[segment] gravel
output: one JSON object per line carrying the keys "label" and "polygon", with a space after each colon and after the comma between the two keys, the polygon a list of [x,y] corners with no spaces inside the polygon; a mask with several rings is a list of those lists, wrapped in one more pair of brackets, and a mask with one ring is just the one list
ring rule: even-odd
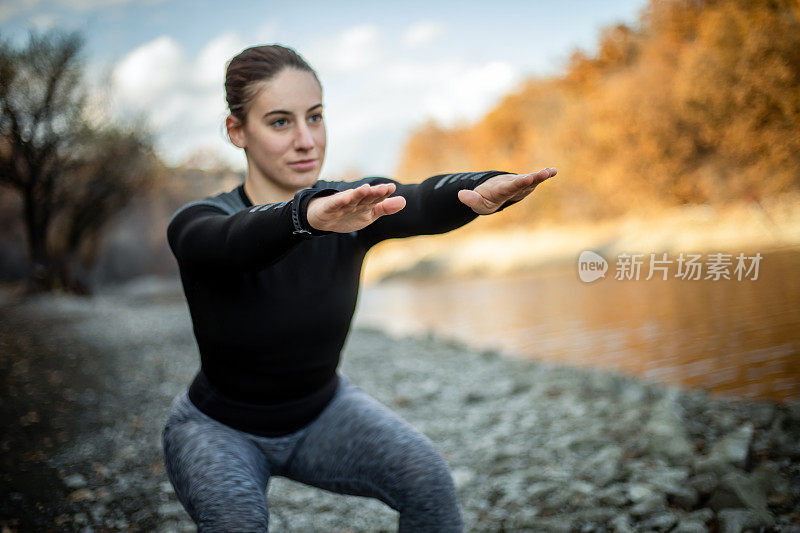
{"label": "gravel", "polygon": [[[609,372],[521,361],[431,337],[393,337],[374,329],[353,329],[345,347],[340,371],[433,440],[451,465],[468,531],[699,531],[800,531],[800,405],[730,400],[656,384]],[[60,531],[196,531],[175,496],[164,470],[159,436],[172,398],[188,384],[200,364],[187,307],[176,281],[144,278],[87,299],[63,294],[18,298],[6,289],[0,291],[0,374],[5,390],[1,406],[5,430],[2,440],[5,487],[0,526],[20,529],[54,527]],[[398,513],[376,500],[328,492],[274,476],[267,491],[271,531],[396,531]]]}

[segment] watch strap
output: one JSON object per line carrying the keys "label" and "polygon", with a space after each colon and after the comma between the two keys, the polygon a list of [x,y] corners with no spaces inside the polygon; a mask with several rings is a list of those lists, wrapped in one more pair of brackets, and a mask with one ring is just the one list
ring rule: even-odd
{"label": "watch strap", "polygon": [[293,235],[297,235],[305,239],[309,239],[315,236],[320,236],[329,234],[334,232],[330,231],[321,230],[311,227],[307,218],[307,211],[310,200],[316,197],[328,196],[340,191],[335,189],[327,188],[307,188],[299,191],[294,195],[292,203],[291,213],[293,228]]}

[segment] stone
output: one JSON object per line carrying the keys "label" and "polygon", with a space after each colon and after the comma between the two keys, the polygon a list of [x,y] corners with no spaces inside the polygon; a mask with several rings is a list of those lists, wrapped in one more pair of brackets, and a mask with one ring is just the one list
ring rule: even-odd
{"label": "stone", "polygon": [[717,455],[710,455],[696,456],[694,460],[694,469],[698,474],[707,473],[713,474],[718,477],[720,477],[736,469],[733,465]]}
{"label": "stone", "polygon": [[752,404],[750,411],[750,417],[756,426],[764,428],[769,427],[775,415],[776,405],[767,401],[765,402],[760,402]]}
{"label": "stone", "polygon": [[184,510],[181,504],[176,502],[169,502],[160,505],[158,509],[158,514],[163,517],[180,516],[184,511]]}
{"label": "stone", "polygon": [[690,486],[678,486],[668,490],[668,500],[673,504],[685,510],[690,510],[694,508],[699,501],[699,496],[697,491]]}
{"label": "stone", "polygon": [[664,494],[658,493],[652,493],[652,494],[644,498],[627,510],[634,516],[647,516],[660,511],[664,510],[667,506],[666,498]]}
{"label": "stone", "polygon": [[610,523],[612,530],[616,533],[632,533],[635,531],[631,525],[630,518],[627,514],[620,514],[615,517]]}
{"label": "stone", "polygon": [[564,518],[557,518],[542,518],[537,521],[535,530],[550,533],[570,533],[573,529],[572,522]]}
{"label": "stone", "polygon": [[788,402],[784,407],[788,416],[790,420],[797,424],[800,424],[800,401]]}
{"label": "stone", "polygon": [[550,494],[560,489],[558,484],[550,482],[536,482],[529,485],[526,492],[527,494],[527,500],[529,504],[536,505],[545,499]]}
{"label": "stone", "polygon": [[764,521],[771,521],[772,518],[767,508],[766,495],[757,482],[742,473],[735,472],[727,475],[722,478],[718,487],[709,501],[709,507],[719,512],[725,509],[746,509],[751,511]]}
{"label": "stone", "polygon": [[684,422],[679,414],[680,406],[673,400],[666,398],[654,406],[650,419],[644,429],[647,440],[648,449],[655,455],[664,457],[674,463],[683,464],[689,461],[693,455],[693,448],[687,436]]}
{"label": "stone", "polygon": [[88,500],[94,500],[95,496],[94,492],[90,489],[86,488],[82,488],[76,490],[72,492],[67,496],[67,500],[73,503]]}
{"label": "stone", "polygon": [[684,517],[686,520],[699,521],[705,524],[709,523],[714,517],[714,512],[710,509],[706,508],[702,508],[687,514]]}
{"label": "stone", "polygon": [[639,525],[639,528],[643,530],[668,531],[674,526],[677,521],[677,518],[674,513],[667,511],[656,513],[642,521]]}
{"label": "stone", "polygon": [[604,488],[597,492],[597,497],[600,503],[616,507],[621,507],[628,502],[627,492],[622,484],[615,484]]}
{"label": "stone", "polygon": [[473,470],[464,467],[460,467],[452,470],[452,475],[454,482],[455,486],[460,489],[466,485],[474,478],[475,474]]}
{"label": "stone", "polygon": [[703,522],[697,520],[693,520],[683,519],[678,524],[670,533],[708,533],[709,529]]}
{"label": "stone", "polygon": [[86,486],[87,482],[84,476],[79,473],[74,473],[69,475],[63,479],[65,485],[69,488],[74,489],[78,489]]}
{"label": "stone", "polygon": [[761,464],[752,471],[752,477],[762,488],[768,494],[789,492],[791,487],[789,482],[781,472],[780,468],[776,463],[766,462]]}
{"label": "stone", "polygon": [[648,498],[655,494],[652,488],[647,485],[640,483],[632,483],[628,488],[628,496],[632,502],[638,502]]}
{"label": "stone", "polygon": [[739,533],[772,525],[774,521],[769,514],[763,515],[752,510],[736,509],[727,509],[722,511],[718,514],[719,530],[720,533]]}
{"label": "stone", "polygon": [[718,484],[718,476],[711,472],[705,472],[696,475],[689,479],[689,484],[693,489],[697,491],[699,495],[704,496],[710,495],[716,488]]}
{"label": "stone", "polygon": [[570,516],[576,523],[581,525],[591,531],[596,531],[600,529],[600,525],[607,523],[619,512],[615,509],[602,507],[591,507],[577,510],[571,513]]}
{"label": "stone", "polygon": [[622,447],[615,445],[610,445],[603,448],[596,454],[586,461],[579,470],[579,475],[583,478],[593,481],[599,487],[603,487],[616,479],[619,475],[622,461],[624,453]]}
{"label": "stone", "polygon": [[723,462],[734,465],[738,468],[744,468],[746,463],[751,443],[753,439],[754,431],[753,425],[749,422],[747,422],[712,445],[709,455],[714,458]]}

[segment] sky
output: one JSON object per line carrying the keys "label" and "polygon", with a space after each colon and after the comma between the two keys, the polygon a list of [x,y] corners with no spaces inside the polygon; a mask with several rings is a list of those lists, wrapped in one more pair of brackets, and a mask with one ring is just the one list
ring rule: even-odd
{"label": "sky", "polygon": [[22,47],[30,32],[56,28],[83,32],[87,83],[110,111],[109,120],[143,118],[155,134],[157,152],[168,165],[178,165],[199,152],[221,158],[237,170],[245,170],[245,153],[231,144],[223,127],[227,111],[223,86],[226,62],[248,46],[277,43],[296,49],[316,71],[322,83],[328,141],[321,177],[335,180],[340,173],[393,176],[408,133],[430,118],[445,126],[475,122],[526,78],[561,75],[571,54],[578,49],[593,51],[603,27],[618,23],[635,24],[646,0],[478,1],[323,1],[101,0],[0,0],[0,36]]}

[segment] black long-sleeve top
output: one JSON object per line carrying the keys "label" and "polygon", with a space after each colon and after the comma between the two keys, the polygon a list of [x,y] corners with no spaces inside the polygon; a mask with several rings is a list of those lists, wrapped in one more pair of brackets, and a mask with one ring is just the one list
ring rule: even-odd
{"label": "black long-sleeve top", "polygon": [[[171,217],[167,230],[168,243],[177,260],[202,364],[189,389],[189,399],[205,414],[234,428],[261,436],[280,436],[296,431],[314,419],[330,401],[338,385],[337,367],[356,306],[361,268],[367,250],[384,239],[445,233],[465,224],[479,216],[457,198],[458,190],[474,188],[502,171],[435,175],[418,184],[402,184],[389,178],[371,177],[352,182],[318,180],[311,189],[300,190],[291,201],[253,206],[241,185],[228,192],[184,205]],[[398,187],[392,196],[403,195],[407,205],[398,213],[382,216],[367,227],[345,234],[312,229],[305,216],[310,199],[357,187],[392,182]]]}

